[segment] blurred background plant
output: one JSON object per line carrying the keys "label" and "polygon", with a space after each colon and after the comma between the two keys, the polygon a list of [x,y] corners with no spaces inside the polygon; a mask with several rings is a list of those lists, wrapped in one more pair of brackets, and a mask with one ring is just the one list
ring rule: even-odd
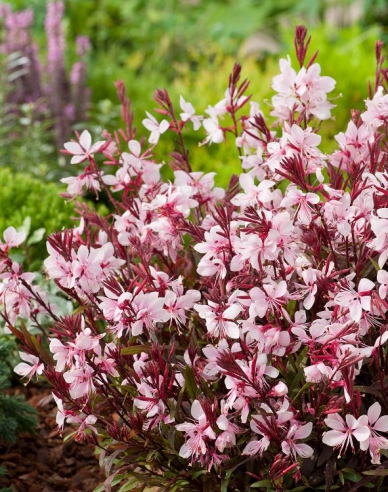
{"label": "blurred background plant", "polygon": [[45,183],[27,174],[17,173],[7,168],[0,168],[0,235],[11,224],[18,229],[23,225],[23,230],[28,234],[26,254],[26,262],[32,270],[39,268],[46,255],[46,247],[43,239],[45,235],[66,227],[71,227],[76,224],[71,218],[74,214],[74,203],[67,203],[59,195],[60,188],[53,183]]}
{"label": "blurred background plant", "polygon": [[64,8],[63,1],[47,2],[47,10],[44,25],[45,45],[38,45],[33,36],[32,27],[34,20],[34,13],[32,9],[13,11],[9,3],[0,4],[0,69],[1,73],[0,96],[1,111],[0,109],[1,143],[7,143],[7,151],[1,150],[0,163],[7,165],[11,162],[14,168],[50,179],[58,175],[49,164],[58,155],[56,149],[61,147],[69,138],[75,121],[80,122],[85,120],[89,104],[90,92],[86,85],[86,57],[90,46],[88,38],[79,35],[73,44],[77,58],[67,71],[65,67],[65,52],[67,48],[65,40],[63,20]]}
{"label": "blurred background plant", "polygon": [[[193,103],[198,112],[203,112],[207,103],[214,104],[216,95],[226,86],[227,76],[236,58],[243,66],[243,75],[251,80],[251,90],[255,98],[271,98],[268,82],[278,71],[278,58],[292,51],[292,37],[295,23],[307,23],[313,36],[312,46],[324,46],[319,57],[323,72],[337,80],[336,95],[344,94],[352,101],[343,101],[343,107],[361,107],[367,95],[367,81],[373,78],[375,39],[387,37],[388,9],[385,0],[319,0],[312,2],[305,0],[243,0],[236,2],[229,0],[156,0],[149,2],[138,0],[72,0],[49,2],[42,0],[11,0],[0,5],[2,22],[2,76],[0,92],[0,141],[8,144],[0,146],[0,164],[53,181],[70,172],[57,150],[70,136],[72,129],[82,130],[87,126],[97,137],[105,127],[109,130],[117,127],[119,115],[114,83],[118,78],[124,81],[133,104],[136,122],[139,128],[145,112],[152,104],[152,95],[156,88],[167,87],[173,100],[178,103],[180,94]],[[207,149],[206,156],[191,155],[194,168],[219,171],[218,184],[225,184],[232,173],[239,169],[232,149],[216,149]],[[335,119],[324,126],[330,137],[343,130],[349,118],[348,114],[335,113]],[[358,77],[350,77],[348,72],[349,60]],[[167,142],[162,152],[172,150],[172,144]],[[188,138],[199,138],[189,134]]]}

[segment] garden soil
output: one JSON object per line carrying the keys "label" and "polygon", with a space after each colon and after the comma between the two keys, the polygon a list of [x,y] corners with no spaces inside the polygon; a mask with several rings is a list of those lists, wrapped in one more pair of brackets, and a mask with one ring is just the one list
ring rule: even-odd
{"label": "garden soil", "polygon": [[7,486],[14,492],[91,492],[104,481],[104,476],[100,470],[97,458],[94,455],[94,447],[73,441],[63,442],[63,438],[56,433],[56,407],[53,401],[46,402],[50,394],[50,389],[35,387],[23,387],[13,390],[19,394],[25,394],[26,400],[39,411],[39,426],[35,435],[25,434],[20,436],[16,444],[7,448],[0,446],[0,465],[4,465],[7,470],[7,476],[0,476],[0,489]]}

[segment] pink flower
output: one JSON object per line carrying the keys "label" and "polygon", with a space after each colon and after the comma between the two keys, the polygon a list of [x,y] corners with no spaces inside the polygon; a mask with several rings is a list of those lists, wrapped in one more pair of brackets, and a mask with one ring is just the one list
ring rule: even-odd
{"label": "pink flower", "polygon": [[319,196],[314,193],[310,193],[304,194],[301,190],[289,188],[287,192],[286,196],[282,201],[280,206],[286,207],[295,206],[297,207],[296,214],[300,222],[301,223],[307,225],[311,223],[312,217],[312,210],[311,205],[318,204],[320,200]]}
{"label": "pink flower", "polygon": [[73,197],[81,195],[84,189],[88,190],[92,190],[98,193],[101,189],[97,174],[88,172],[89,173],[84,173],[78,176],[73,176],[62,178],[60,181],[68,185],[67,188],[67,193]]}
{"label": "pink flower", "polygon": [[195,304],[194,309],[198,312],[200,317],[206,320],[207,331],[214,337],[224,338],[227,336],[234,339],[238,339],[240,335],[240,331],[238,325],[233,321],[241,311],[241,307],[239,304],[235,303],[227,307],[215,303],[211,301],[208,301],[208,305]]}
{"label": "pink flower", "polygon": [[0,243],[0,250],[5,250],[6,252],[8,248],[18,247],[20,244],[24,242],[27,236],[28,235],[24,232],[17,232],[15,228],[11,226],[6,229],[3,233],[4,241],[5,239],[5,244]]}
{"label": "pink flower", "polygon": [[185,311],[192,309],[194,303],[199,301],[201,297],[200,291],[194,290],[188,290],[184,295],[178,296],[175,292],[167,291],[165,295],[165,307],[166,311],[170,313],[171,321],[175,320],[177,324],[182,326],[186,323],[187,317]]}
{"label": "pink flower", "polygon": [[136,314],[136,320],[132,326],[132,335],[137,336],[143,333],[144,324],[148,330],[153,330],[157,322],[167,322],[170,318],[170,314],[163,307],[165,298],[159,297],[157,292],[145,293],[140,292],[132,301],[133,309]]}
{"label": "pink flower", "polygon": [[383,95],[384,88],[381,86],[379,86],[377,91],[374,96],[372,100],[366,100],[367,111],[361,115],[362,120],[369,125],[375,128],[377,128],[384,124],[384,123],[388,118],[388,94]]}
{"label": "pink flower", "polygon": [[56,368],[56,372],[62,372],[66,365],[71,365],[72,357],[72,353],[70,346],[66,345],[66,346],[59,340],[55,338],[51,339],[49,347],[52,354],[54,354],[53,359],[57,361]]}
{"label": "pink flower", "polygon": [[198,400],[194,400],[191,407],[191,415],[198,423],[187,423],[179,424],[175,426],[177,430],[185,432],[188,438],[185,443],[180,449],[179,456],[187,459],[191,457],[195,459],[199,458],[201,454],[205,455],[207,452],[206,440],[215,440],[217,436],[210,426],[210,425],[200,403]]}
{"label": "pink flower", "polygon": [[360,442],[367,440],[370,436],[371,432],[368,425],[368,418],[365,414],[357,419],[353,416],[349,414],[346,415],[346,424],[338,413],[334,413],[325,419],[325,424],[332,429],[324,434],[322,441],[326,445],[338,448],[340,448],[340,453],[345,452],[349,444],[351,447],[354,453],[353,436]]}
{"label": "pink flower", "polygon": [[76,278],[73,271],[72,263],[67,261],[47,242],[47,248],[49,256],[44,262],[47,273],[50,278],[57,279],[59,284],[64,287],[68,289],[74,288],[75,284]]}
{"label": "pink flower", "polygon": [[267,422],[272,421],[269,419],[265,419],[260,415],[252,415],[252,419],[250,422],[250,426],[252,431],[264,437],[258,440],[253,440],[248,443],[243,450],[242,454],[252,456],[258,454],[262,456],[263,452],[269,447],[271,437],[270,433],[267,429]]}
{"label": "pink flower", "polygon": [[372,463],[376,465],[380,464],[380,450],[384,449],[388,449],[388,439],[381,436],[378,432],[388,433],[388,416],[384,416],[380,417],[381,411],[381,406],[377,401],[368,409],[367,416],[369,424],[370,436],[360,443],[360,448],[365,451],[369,448],[372,459]]}
{"label": "pink flower", "polygon": [[307,437],[311,434],[313,425],[311,422],[301,426],[296,423],[293,424],[288,431],[286,438],[286,440],[282,442],[282,448],[283,452],[287,455],[291,455],[295,460],[297,455],[303,458],[307,458],[311,457],[314,451],[311,447],[306,444],[298,443],[294,442],[297,440],[303,439]]}
{"label": "pink flower", "polygon": [[88,159],[101,150],[101,148],[105,145],[106,141],[99,141],[92,145],[92,139],[90,133],[86,130],[84,130],[79,137],[79,143],[73,141],[65,143],[64,146],[68,153],[73,155],[71,160],[71,164],[78,164]]}
{"label": "pink flower", "polygon": [[222,414],[218,417],[216,422],[219,429],[223,431],[217,438],[215,444],[217,449],[221,452],[227,447],[236,445],[236,434],[240,434],[244,432],[244,430],[234,424],[229,420],[227,416],[228,410],[225,406],[224,399],[221,403]]}
{"label": "pink flower", "polygon": [[164,119],[159,123],[156,118],[146,111],[148,118],[144,119],[142,123],[151,133],[149,139],[150,143],[155,145],[159,142],[160,135],[167,131],[169,127],[168,121]]}
{"label": "pink flower", "polygon": [[203,144],[207,143],[211,144],[214,143],[218,144],[224,142],[224,137],[222,129],[219,125],[218,118],[215,114],[211,114],[209,118],[203,120],[203,125],[207,133],[207,136],[203,143]]}
{"label": "pink flower", "polygon": [[83,396],[87,396],[95,389],[93,377],[95,373],[93,368],[90,365],[86,364],[81,367],[77,368],[77,367],[72,368],[68,371],[63,374],[63,378],[70,386],[70,396],[75,399],[82,398]]}
{"label": "pink flower", "polygon": [[188,102],[187,103],[181,95],[180,98],[180,106],[183,112],[183,113],[179,114],[183,122],[189,121],[193,121],[193,126],[195,131],[199,129],[201,125],[201,121],[202,117],[200,116],[196,116],[195,114],[195,110],[192,104]]}
{"label": "pink flower", "polygon": [[250,317],[258,316],[261,318],[265,316],[268,310],[274,311],[280,309],[284,302],[284,298],[287,294],[287,285],[285,281],[282,281],[277,284],[264,284],[262,289],[255,287],[250,291],[250,296],[253,302],[250,307],[249,311]]}
{"label": "pink flower", "polygon": [[337,294],[334,300],[337,304],[345,308],[349,308],[349,313],[352,319],[356,322],[360,321],[362,315],[362,311],[367,311],[368,313],[371,309],[371,297],[367,294],[375,288],[375,283],[368,279],[364,278],[360,280],[357,291],[356,293],[353,289],[348,289],[344,290]]}
{"label": "pink flower", "polygon": [[235,205],[241,207],[242,211],[243,209],[249,206],[254,206],[261,203],[265,203],[270,202],[273,198],[272,192],[270,190],[271,187],[275,185],[275,181],[264,180],[256,187],[252,176],[248,174],[241,174],[239,180],[240,178],[240,184],[244,191],[244,193],[239,193],[230,201]]}
{"label": "pink flower", "polygon": [[99,279],[102,273],[102,270],[100,264],[99,250],[92,248],[89,250],[87,246],[81,245],[75,255],[74,253],[74,260],[72,264],[72,269],[73,275],[77,280],[77,284],[86,292],[90,292],[97,293],[100,289],[100,284]]}
{"label": "pink flower", "polygon": [[23,377],[29,376],[26,384],[29,383],[34,374],[41,375],[44,369],[44,365],[39,358],[31,354],[23,352],[19,352],[20,358],[26,362],[21,362],[15,366],[14,371]]}
{"label": "pink flower", "polygon": [[377,274],[377,281],[381,284],[379,288],[379,295],[381,299],[385,299],[387,295],[388,285],[388,272],[384,270],[379,270]]}

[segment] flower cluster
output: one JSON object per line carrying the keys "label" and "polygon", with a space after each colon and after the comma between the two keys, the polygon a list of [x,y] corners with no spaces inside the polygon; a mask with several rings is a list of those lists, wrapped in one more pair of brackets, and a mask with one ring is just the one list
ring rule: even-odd
{"label": "flower cluster", "polygon": [[[171,490],[204,490],[205,483],[217,490],[241,490],[258,480],[275,491],[289,489],[301,481],[314,489],[326,481],[326,490],[344,483],[350,468],[368,474],[362,483],[374,483],[387,469],[388,435],[388,332],[386,323],[388,307],[388,181],[386,135],[388,120],[387,72],[382,69],[381,44],[377,49],[378,66],[375,93],[369,96],[366,113],[353,112],[347,131],[336,136],[339,148],[329,155],[320,150],[320,121],[329,118],[333,105],[326,96],[336,85],[330,77],[322,77],[314,56],[306,65],[306,29],[298,27],[295,42],[301,71],[293,71],[289,60],[281,61],[281,75],[274,78],[273,113],[278,122],[271,129],[257,104],[247,95],[248,81],[240,81],[240,66],[234,66],[224,98],[199,116],[192,105],[181,98],[179,118],[166,90],[155,92],[162,121],[148,113],[143,125],[150,131],[149,146],[137,139],[123,87],[118,86],[127,128],[93,145],[87,129],[64,147],[73,164],[84,168],[68,183],[68,197],[74,198],[88,189],[109,197],[111,212],[104,218],[79,203],[80,225],[49,237],[46,273],[77,306],[73,315],[59,318],[41,293],[35,291],[32,278],[8,258],[8,251],[24,239],[10,228],[0,249],[2,315],[10,330],[20,339],[24,361],[15,370],[24,377],[42,373],[51,384],[58,408],[57,423],[61,432],[66,421],[78,425],[76,439],[91,441],[109,454],[107,470],[116,473]],[[231,180],[228,190],[215,187],[214,173],[192,172],[184,137],[185,126],[206,130],[202,144],[221,144],[230,134],[234,139],[244,172]],[[152,150],[167,132],[176,135],[176,150],[169,156],[174,178],[165,182]],[[17,317],[25,318],[39,309],[52,319],[51,329],[38,339],[17,327]],[[34,314],[37,329],[41,319]]]}

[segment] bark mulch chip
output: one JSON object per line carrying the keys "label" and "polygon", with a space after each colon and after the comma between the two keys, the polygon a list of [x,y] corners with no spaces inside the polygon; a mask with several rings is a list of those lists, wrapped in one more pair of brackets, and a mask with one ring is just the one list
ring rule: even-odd
{"label": "bark mulch chip", "polygon": [[105,478],[99,467],[98,461],[94,454],[94,447],[73,441],[63,442],[63,438],[56,434],[55,430],[56,426],[55,418],[56,414],[56,407],[53,401],[41,407],[40,402],[50,394],[50,389],[35,387],[25,387],[14,390],[19,394],[23,393],[30,404],[38,409],[39,415],[39,426],[35,435],[20,435],[16,444],[8,448],[0,446],[0,465],[5,465],[7,472],[7,476],[0,476],[0,489],[7,486],[14,492],[92,492],[99,484],[103,483]]}

